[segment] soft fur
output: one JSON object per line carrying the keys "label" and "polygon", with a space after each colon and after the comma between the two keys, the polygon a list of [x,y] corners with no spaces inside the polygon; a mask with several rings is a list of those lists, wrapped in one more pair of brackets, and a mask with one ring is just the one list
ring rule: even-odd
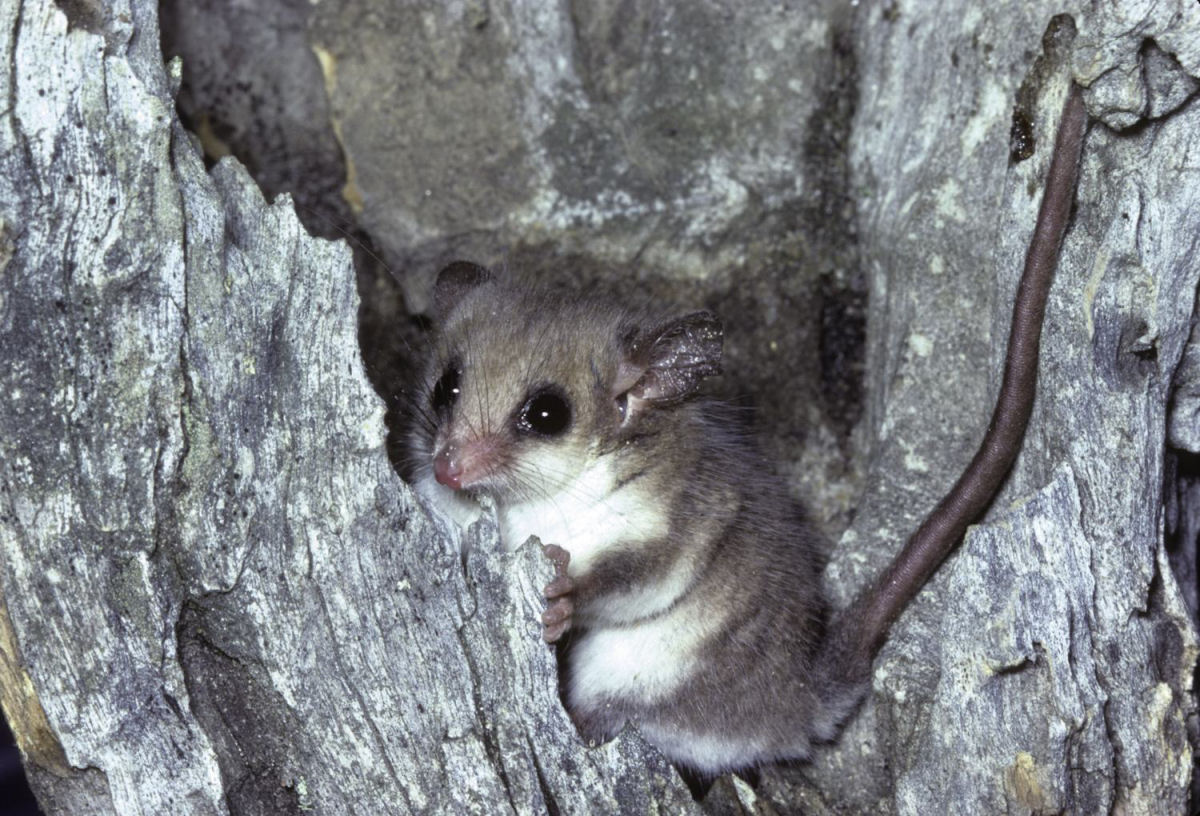
{"label": "soft fur", "polygon": [[[631,721],[668,757],[705,775],[808,754],[811,739],[828,739],[853,703],[854,692],[835,678],[814,676],[814,656],[823,632],[823,604],[819,588],[819,539],[772,470],[718,403],[694,394],[701,374],[716,371],[720,352],[719,324],[703,312],[675,320],[596,299],[577,299],[509,288],[462,266],[438,285],[442,324],[420,397],[430,407],[435,383],[449,366],[458,366],[460,394],[451,409],[439,415],[429,407],[412,434],[416,458],[424,462],[423,491],[461,509],[462,495],[433,482],[430,461],[449,443],[471,445],[486,437],[487,466],[463,492],[489,495],[496,501],[505,545],[516,547],[531,535],[568,550],[574,614],[566,652],[566,704],[585,737],[606,740]],[[545,439],[521,434],[514,427],[516,413],[532,391],[549,383],[562,390],[572,406],[572,423],[563,435]]]}

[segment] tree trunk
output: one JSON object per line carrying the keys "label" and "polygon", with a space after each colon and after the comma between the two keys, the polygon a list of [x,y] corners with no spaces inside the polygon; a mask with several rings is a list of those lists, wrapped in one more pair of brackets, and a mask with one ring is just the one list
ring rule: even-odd
{"label": "tree trunk", "polygon": [[[540,588],[553,571],[532,545],[507,555],[488,520],[462,532],[425,510],[393,469],[386,447],[400,374],[373,370],[384,325],[368,286],[360,330],[355,268],[346,244],[308,236],[286,195],[269,204],[237,160],[210,168],[174,109],[182,72],[160,54],[158,4],[149,0],[11,0],[0,5],[0,146],[0,699],[46,814],[706,812],[1187,813],[1194,741],[1195,553],[1200,520],[1200,346],[1191,337],[1197,290],[1200,10],[1182,1],[1169,11],[1043,7],[836,6],[506,3],[424,10],[420,19],[371,27],[365,14],[416,13],[403,4],[327,0],[303,26],[318,49],[360,225],[393,264],[410,311],[419,312],[440,258],[512,249],[509,258],[675,298],[730,299],[732,379],[761,397],[766,434],[837,540],[826,576],[830,597],[842,604],[885,563],[970,458],[998,384],[1009,312],[1068,78],[1081,82],[1091,115],[1077,201],[1047,313],[1037,405],[1021,457],[1002,495],[899,621],[877,661],[871,695],[840,739],[803,766],[767,770],[757,787],[725,777],[697,804],[672,768],[631,729],[603,746],[584,746],[558,701],[555,659],[539,639]],[[398,48],[420,22],[443,40]],[[843,331],[848,375],[825,352]],[[327,196],[327,176],[296,195]],[[644,262],[660,271],[633,276],[619,270]],[[853,330],[865,292],[866,336]],[[343,213],[326,199],[308,212]]]}

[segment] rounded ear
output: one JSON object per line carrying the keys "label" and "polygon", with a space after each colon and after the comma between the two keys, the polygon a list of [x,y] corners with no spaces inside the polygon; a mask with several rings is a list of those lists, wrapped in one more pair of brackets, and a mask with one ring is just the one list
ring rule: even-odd
{"label": "rounded ear", "polygon": [[723,340],[723,328],[718,318],[709,311],[698,311],[666,322],[636,338],[628,348],[626,366],[642,374],[627,392],[631,397],[660,407],[683,401],[694,392],[704,378],[719,374]]}
{"label": "rounded ear", "polygon": [[440,319],[445,318],[458,304],[467,293],[478,286],[493,279],[491,273],[485,268],[469,261],[455,261],[446,266],[439,272],[434,290],[433,299],[436,316]]}

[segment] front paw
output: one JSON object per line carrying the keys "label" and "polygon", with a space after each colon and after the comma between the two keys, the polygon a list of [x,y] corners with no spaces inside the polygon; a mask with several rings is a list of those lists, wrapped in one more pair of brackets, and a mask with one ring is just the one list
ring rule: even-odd
{"label": "front paw", "polygon": [[575,581],[567,575],[567,568],[570,558],[569,552],[557,545],[543,545],[543,554],[555,564],[555,578],[544,588],[544,595],[549,603],[542,616],[544,642],[554,643],[572,628],[574,607],[571,596],[575,588]]}

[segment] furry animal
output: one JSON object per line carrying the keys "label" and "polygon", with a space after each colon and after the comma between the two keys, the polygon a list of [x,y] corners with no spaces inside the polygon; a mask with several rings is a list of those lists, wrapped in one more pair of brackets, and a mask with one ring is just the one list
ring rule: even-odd
{"label": "furry animal", "polygon": [[546,641],[565,641],[565,701],[585,737],[608,739],[630,721],[671,760],[703,776],[809,755],[813,742],[831,739],[858,702],[888,627],[990,502],[1020,448],[1035,392],[1039,336],[1048,289],[1070,212],[1087,115],[1076,87],[1069,92],[1042,205],[1015,305],[1002,389],[987,436],[971,465],[879,579],[845,611],[829,620],[819,584],[819,537],[757,450],[719,404],[698,393],[699,384],[720,370],[722,327],[716,316],[704,310],[683,314],[513,287],[474,263],[458,262],[440,272],[434,295],[439,328],[418,399],[422,409],[411,433],[411,447],[422,466],[416,486],[454,516],[470,518],[475,495],[495,499],[504,544],[512,548],[537,535],[556,567],[543,620]]}

